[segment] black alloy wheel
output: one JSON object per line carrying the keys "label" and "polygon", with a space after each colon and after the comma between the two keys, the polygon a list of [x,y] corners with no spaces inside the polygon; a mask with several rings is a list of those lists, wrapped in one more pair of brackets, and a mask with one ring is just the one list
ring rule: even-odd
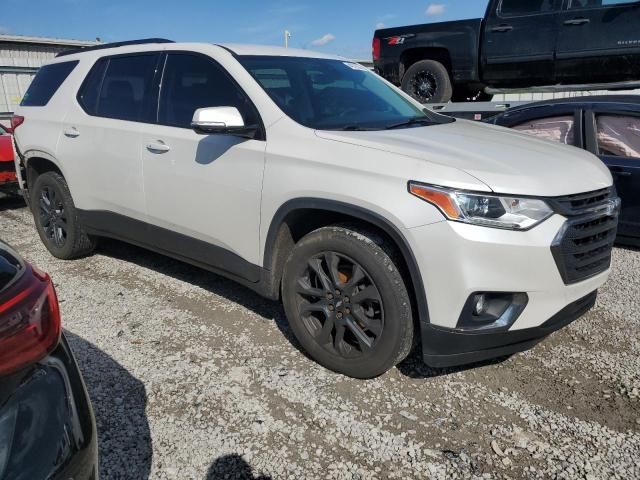
{"label": "black alloy wheel", "polygon": [[416,100],[422,104],[433,103],[446,103],[450,101],[453,95],[453,86],[449,72],[443,64],[434,60],[421,60],[410,66],[403,75],[401,86],[404,91]]}
{"label": "black alloy wheel", "polygon": [[36,176],[29,186],[29,205],[32,211],[38,233],[43,243],[50,253],[57,258],[68,260],[84,256],[92,252],[96,245],[95,240],[85,232],[79,218],[79,213],[72,198],[66,180],[59,172],[49,171]]}
{"label": "black alloy wheel", "polygon": [[395,245],[364,227],[347,224],[341,224],[320,228],[306,235],[296,243],[284,265],[282,284],[282,300],[290,328],[306,353],[317,362],[329,369],[355,378],[364,379],[377,377],[402,361],[409,353],[413,344],[414,334],[411,301],[402,272],[398,267],[399,259]]}
{"label": "black alloy wheel", "polygon": [[411,81],[411,95],[422,103],[429,103],[434,96],[438,88],[438,83],[437,79],[433,73],[429,71],[421,71],[414,76]]}
{"label": "black alloy wheel", "polygon": [[310,259],[306,268],[297,280],[298,310],[306,328],[319,344],[330,353],[348,359],[360,357],[371,352],[383,332],[385,319],[380,292],[370,276],[363,267],[354,260],[339,253],[329,251],[316,255]]}
{"label": "black alloy wheel", "polygon": [[59,248],[63,248],[67,240],[68,232],[67,219],[62,197],[53,186],[46,186],[40,191],[38,205],[41,224],[46,238]]}

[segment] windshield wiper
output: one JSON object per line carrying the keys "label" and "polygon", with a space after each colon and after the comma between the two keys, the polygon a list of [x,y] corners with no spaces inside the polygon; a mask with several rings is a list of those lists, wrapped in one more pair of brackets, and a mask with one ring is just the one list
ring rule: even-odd
{"label": "windshield wiper", "polygon": [[334,130],[341,131],[369,131],[378,130],[376,129],[363,127],[359,125],[348,125],[341,127]]}
{"label": "windshield wiper", "polygon": [[426,126],[435,125],[440,123],[426,117],[415,117],[408,120],[395,124],[390,125],[384,128],[387,130],[395,129],[405,127],[416,125],[422,125]]}

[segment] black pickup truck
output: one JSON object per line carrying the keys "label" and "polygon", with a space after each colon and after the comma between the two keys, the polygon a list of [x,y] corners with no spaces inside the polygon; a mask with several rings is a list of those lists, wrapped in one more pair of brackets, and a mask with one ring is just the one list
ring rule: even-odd
{"label": "black pickup truck", "polygon": [[640,80],[640,1],[624,0],[490,0],[484,18],[383,29],[375,32],[373,43],[374,64],[377,72],[423,103],[480,100],[488,101],[491,97],[485,93],[485,88],[521,88],[561,84],[569,85],[619,82]]}

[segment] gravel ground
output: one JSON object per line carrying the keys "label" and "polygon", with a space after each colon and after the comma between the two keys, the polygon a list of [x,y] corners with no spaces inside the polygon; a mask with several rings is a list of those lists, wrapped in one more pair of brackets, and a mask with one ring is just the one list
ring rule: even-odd
{"label": "gravel ground", "polygon": [[70,263],[51,258],[38,239],[29,212],[17,202],[0,199],[0,236],[52,276],[58,289],[66,332],[84,374],[96,415],[99,433],[101,479],[325,479],[499,478],[618,479],[640,478],[640,255],[639,251],[616,249],[613,277],[601,291],[597,307],[585,317],[530,351],[500,362],[487,363],[466,369],[435,370],[425,367],[415,355],[376,381],[355,381],[324,370],[300,352],[286,324],[282,308],[226,280],[172,260],[117,242],[104,242],[95,256]]}

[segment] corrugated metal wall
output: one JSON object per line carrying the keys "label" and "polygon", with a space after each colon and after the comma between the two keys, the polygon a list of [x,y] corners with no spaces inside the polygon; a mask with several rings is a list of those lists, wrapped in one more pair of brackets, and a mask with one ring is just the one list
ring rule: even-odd
{"label": "corrugated metal wall", "polygon": [[17,44],[0,42],[0,112],[12,112],[19,103],[39,67],[46,62],[54,58],[57,53],[61,51],[66,47],[49,46],[29,44]]}

